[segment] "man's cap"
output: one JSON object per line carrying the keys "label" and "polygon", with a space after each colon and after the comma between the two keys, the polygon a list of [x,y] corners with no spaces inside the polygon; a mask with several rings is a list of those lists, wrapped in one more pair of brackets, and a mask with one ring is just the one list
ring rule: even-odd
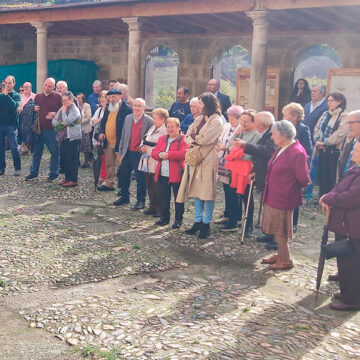
{"label": "man's cap", "polygon": [[121,95],[122,93],[121,91],[115,88],[114,88],[106,93],[108,94],[106,95]]}

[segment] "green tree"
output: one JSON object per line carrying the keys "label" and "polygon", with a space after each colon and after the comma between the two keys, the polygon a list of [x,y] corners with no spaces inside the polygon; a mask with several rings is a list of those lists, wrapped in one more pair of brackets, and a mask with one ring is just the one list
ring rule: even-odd
{"label": "green tree", "polygon": [[155,107],[160,107],[168,109],[170,108],[172,104],[176,99],[176,88],[174,85],[170,85],[172,86],[165,88],[166,87],[159,88],[155,97],[154,104]]}

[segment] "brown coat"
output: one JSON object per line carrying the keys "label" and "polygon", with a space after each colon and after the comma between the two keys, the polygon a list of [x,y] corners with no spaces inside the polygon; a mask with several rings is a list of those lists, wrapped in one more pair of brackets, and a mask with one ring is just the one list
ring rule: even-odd
{"label": "brown coat", "polygon": [[219,115],[215,114],[208,118],[198,134],[194,139],[190,136],[195,132],[203,117],[203,115],[198,116],[188,130],[184,141],[191,146],[196,143],[199,147],[203,160],[200,164],[195,167],[186,165],[180,186],[176,202],[184,203],[188,197],[193,198],[198,198],[202,200],[215,200],[216,196],[216,181],[218,166],[218,156],[216,148],[223,129],[222,121]]}

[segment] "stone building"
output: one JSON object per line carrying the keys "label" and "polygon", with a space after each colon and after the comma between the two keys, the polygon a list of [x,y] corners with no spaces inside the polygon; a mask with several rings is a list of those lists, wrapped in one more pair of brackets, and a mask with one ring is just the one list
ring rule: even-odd
{"label": "stone building", "polygon": [[150,51],[159,46],[167,46],[174,50],[179,57],[178,83],[189,88],[192,94],[198,94],[204,90],[211,73],[213,59],[234,45],[241,45],[251,53],[250,106],[259,110],[264,108],[265,94],[265,67],[280,67],[280,107],[288,101],[293,82],[294,67],[299,56],[307,49],[320,44],[326,44],[338,54],[343,68],[360,68],[360,30],[360,0],[242,0],[120,0],[114,1],[36,8],[1,9],[0,14],[0,65],[37,61],[37,86],[38,90],[47,74],[47,60],[70,58],[95,61],[99,68],[99,78],[105,81],[113,78],[127,81],[131,96],[144,96],[145,86],[145,59]]}

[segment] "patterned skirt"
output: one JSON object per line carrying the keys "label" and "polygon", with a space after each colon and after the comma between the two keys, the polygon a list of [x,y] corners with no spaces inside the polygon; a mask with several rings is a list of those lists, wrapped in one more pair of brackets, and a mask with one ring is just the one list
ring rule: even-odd
{"label": "patterned skirt", "polygon": [[82,137],[80,147],[80,152],[90,152],[91,150],[91,133],[82,133]]}
{"label": "patterned skirt", "polygon": [[270,235],[286,237],[288,239],[292,239],[293,235],[293,210],[287,210],[277,209],[270,206],[264,203],[264,207],[262,221],[262,228],[263,232]]}

